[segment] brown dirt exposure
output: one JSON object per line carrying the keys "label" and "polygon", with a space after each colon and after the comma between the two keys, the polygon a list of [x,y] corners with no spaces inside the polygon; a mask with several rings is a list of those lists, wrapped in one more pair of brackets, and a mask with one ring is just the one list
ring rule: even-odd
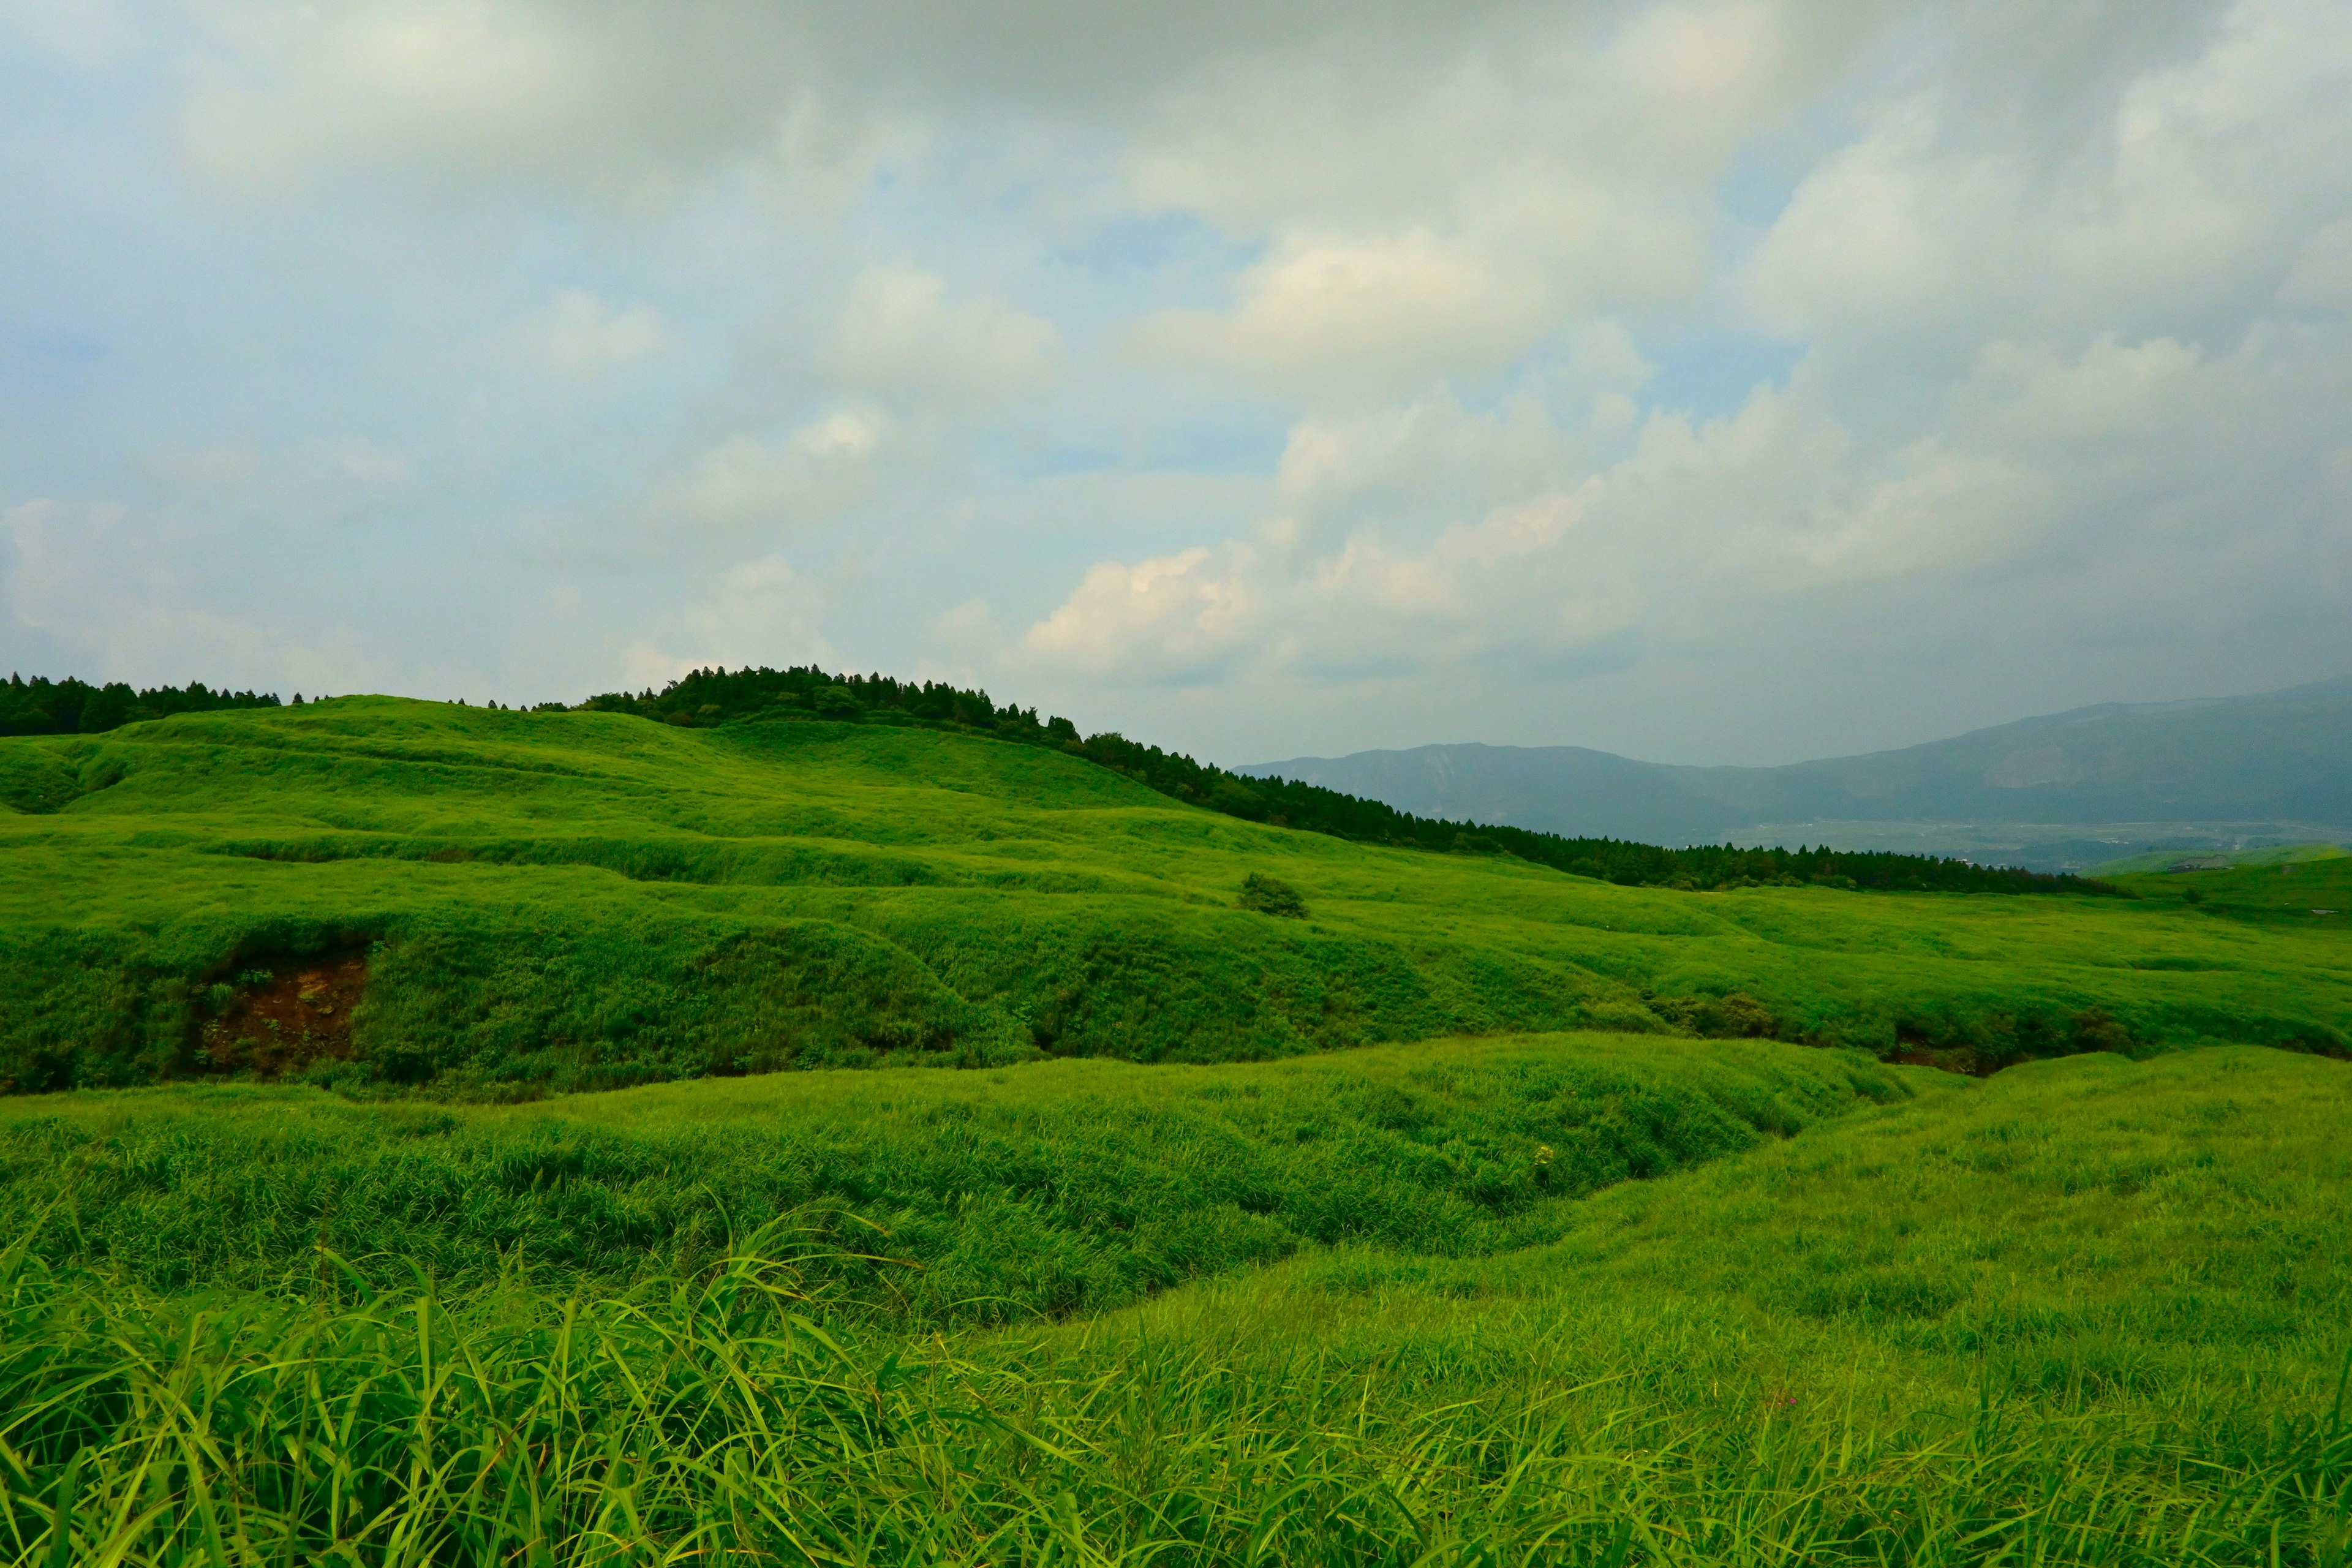
{"label": "brown dirt exposure", "polygon": [[1981,1078],[1989,1077],[2011,1062],[1988,1059],[1968,1046],[1947,1049],[1932,1049],[1916,1045],[1882,1059],[1891,1063],[1929,1067],[1948,1072]]}
{"label": "brown dirt exposure", "polygon": [[368,965],[363,952],[322,959],[257,961],[246,973],[268,971],[270,977],[263,983],[237,985],[235,999],[221,1015],[203,1024],[196,1057],[199,1070],[219,1073],[251,1071],[267,1078],[299,1070],[322,1057],[346,1060],[352,1055],[352,1014],[364,994]]}

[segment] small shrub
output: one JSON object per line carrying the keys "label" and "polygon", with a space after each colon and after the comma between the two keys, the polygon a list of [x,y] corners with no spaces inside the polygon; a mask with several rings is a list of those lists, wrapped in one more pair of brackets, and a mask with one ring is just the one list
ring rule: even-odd
{"label": "small shrub", "polygon": [[1246,910],[1284,918],[1303,919],[1309,917],[1309,911],[1301,896],[1295,888],[1285,882],[1260,873],[1254,872],[1245,876],[1236,900],[1237,907]]}
{"label": "small shrub", "polygon": [[2129,1053],[2134,1041],[2127,1028],[2105,1010],[2095,1007],[2076,1013],[2071,1021],[2075,1046],[2078,1050]]}
{"label": "small shrub", "polygon": [[1630,1001],[1605,1001],[1586,1006],[1580,1026],[1598,1031],[1633,1034],[1658,1034],[1670,1032],[1671,1026],[1647,1006]]}
{"label": "small shrub", "polygon": [[1749,994],[1734,991],[1719,996],[1706,994],[1665,997],[1654,1000],[1648,1005],[1659,1016],[1675,1027],[1708,1038],[1773,1037],[1780,1034],[1780,1021],[1770,1009]]}

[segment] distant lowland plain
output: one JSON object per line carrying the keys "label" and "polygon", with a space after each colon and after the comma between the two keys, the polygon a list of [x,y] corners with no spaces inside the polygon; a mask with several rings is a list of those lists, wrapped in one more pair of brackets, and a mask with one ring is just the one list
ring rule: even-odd
{"label": "distant lowland plain", "polygon": [[2048,872],[2121,872],[2248,863],[2352,842],[2352,676],[2257,695],[2139,704],[2107,703],[2011,722],[1913,747],[1772,767],[1654,764],[1586,747],[1444,744],[1259,763],[1233,770],[1253,777],[1282,777],[1379,801],[1416,816],[1661,844],[1826,845],[1834,848],[1948,856]]}

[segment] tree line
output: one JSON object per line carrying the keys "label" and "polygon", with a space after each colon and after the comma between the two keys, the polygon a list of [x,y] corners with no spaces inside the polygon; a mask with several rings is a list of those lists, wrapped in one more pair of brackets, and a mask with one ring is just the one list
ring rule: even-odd
{"label": "tree line", "polygon": [[697,669],[661,689],[591,697],[581,709],[625,713],[678,726],[705,727],[758,716],[795,716],[950,727],[1067,752],[1118,772],[1165,795],[1240,818],[1364,842],[1454,853],[1505,855],[1616,884],[1717,889],[1744,886],[1811,884],[1888,890],[2114,892],[2104,884],[2069,875],[1982,866],[1959,858],[1812,847],[1663,847],[1608,838],[1571,837],[1507,826],[1420,817],[1380,803],[1297,781],[1244,776],[1108,731],[1083,737],[1070,720],[994,701],[986,691],[875,675],[838,675],[805,667]]}
{"label": "tree line", "polygon": [[109,731],[131,722],[181,713],[281,706],[279,698],[270,693],[216,691],[196,681],[183,689],[165,687],[142,690],[121,682],[95,685],[72,678],[54,681],[40,676],[28,680],[14,673],[0,689],[0,735],[89,734]]}

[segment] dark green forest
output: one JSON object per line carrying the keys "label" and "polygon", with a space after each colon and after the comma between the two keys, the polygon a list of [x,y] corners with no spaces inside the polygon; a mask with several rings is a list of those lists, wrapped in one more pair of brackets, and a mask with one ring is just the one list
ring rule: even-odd
{"label": "dark green forest", "polygon": [[1980,866],[1964,860],[1889,853],[1704,846],[1677,849],[1608,838],[1570,837],[1500,825],[1479,825],[1413,816],[1381,803],[1294,781],[1247,777],[1108,731],[1082,737],[1072,721],[1009,704],[998,706],[985,691],[795,667],[698,669],[660,690],[599,695],[580,705],[686,727],[794,716],[954,727],[1079,755],[1167,795],[1243,819],[1358,840],[1454,853],[1506,854],[1568,872],[1628,885],[1720,889],[1753,885],[1815,884],[1886,890],[2113,892],[2102,884],[2070,876]]}
{"label": "dark green forest", "polygon": [[95,686],[73,678],[54,681],[37,676],[28,682],[18,673],[0,687],[0,735],[89,734],[109,731],[130,722],[190,712],[281,706],[276,694],[214,690],[196,681],[183,689],[136,689],[121,681]]}

